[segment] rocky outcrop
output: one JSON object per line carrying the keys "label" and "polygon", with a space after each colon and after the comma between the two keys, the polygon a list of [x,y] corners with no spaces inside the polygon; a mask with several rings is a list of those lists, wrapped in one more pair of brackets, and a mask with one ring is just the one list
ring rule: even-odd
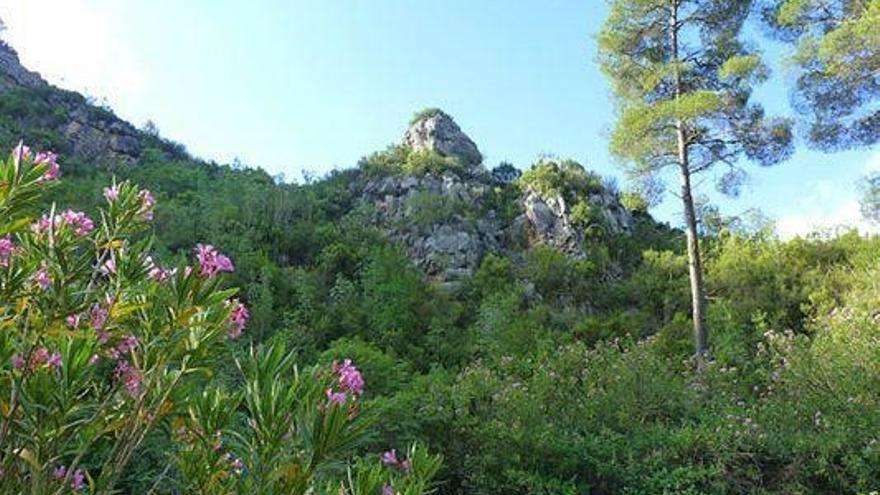
{"label": "rocky outcrop", "polygon": [[[415,175],[401,174],[392,167],[379,175],[365,172],[350,185],[355,196],[371,209],[371,222],[382,230],[388,238],[404,247],[415,264],[430,277],[450,287],[474,273],[486,254],[493,253],[510,256],[537,245],[552,246],[578,260],[587,257],[584,229],[573,218],[572,206],[562,194],[543,195],[528,185],[520,192],[519,171],[509,164],[502,164],[490,173],[475,161],[479,156],[476,146],[444,112],[432,111],[417,117],[404,136],[403,144],[416,151],[426,149],[468,160],[469,167]],[[578,202],[586,201],[591,206],[595,223],[611,235],[627,235],[633,222],[629,212],[621,205],[617,194],[608,188],[597,186],[588,194],[574,195]],[[493,209],[502,196],[521,212],[511,220],[501,219]],[[511,200],[511,192],[519,192],[519,200]]]}
{"label": "rocky outcrop", "polygon": [[17,53],[8,45],[0,40],[0,90],[20,87],[37,88],[47,86],[47,84],[38,73],[30,71],[23,67],[20,63]]}
{"label": "rocky outcrop", "polygon": [[[54,150],[63,154],[67,160],[73,158],[100,166],[128,166],[136,163],[141,155],[149,136],[115,115],[109,110],[92,104],[80,94],[55,87],[46,82],[40,75],[23,67],[14,49],[0,40],[0,94],[13,93],[28,103],[29,112],[22,112],[14,117],[19,120],[18,127],[47,129],[57,134],[64,148]],[[169,156],[180,157],[180,149],[153,139],[156,145],[165,148]],[[16,142],[21,136],[10,135],[5,137]],[[55,138],[56,147],[59,140]]]}
{"label": "rocky outcrop", "polygon": [[573,225],[570,216],[570,212],[563,197],[559,196],[545,199],[531,188],[527,188],[520,201],[524,213],[514,221],[515,230],[524,230],[530,245],[540,244],[554,247],[578,259],[585,257],[583,246],[584,236],[583,231]]}
{"label": "rocky outcrop", "polygon": [[612,235],[630,235],[634,221],[633,214],[622,205],[619,194],[605,187],[601,191],[589,195],[588,200],[590,204],[598,208],[603,218],[602,225],[606,232]]}
{"label": "rocky outcrop", "polygon": [[426,110],[418,115],[411,124],[404,136],[403,143],[416,151],[428,149],[445,156],[458,157],[464,164],[476,166],[482,162],[482,156],[476,145],[460,128],[449,115],[440,110]]}
{"label": "rocky outcrop", "polygon": [[417,265],[429,276],[448,285],[453,285],[472,274],[486,253],[502,251],[501,228],[493,212],[485,210],[485,199],[490,185],[472,178],[464,180],[452,171],[441,175],[409,176],[388,176],[368,179],[354,185],[362,201],[373,207],[373,222],[382,229],[391,240],[400,243]]}

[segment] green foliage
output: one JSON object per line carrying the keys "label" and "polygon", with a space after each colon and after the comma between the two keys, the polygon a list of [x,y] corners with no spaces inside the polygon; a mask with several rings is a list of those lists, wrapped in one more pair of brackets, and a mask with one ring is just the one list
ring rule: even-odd
{"label": "green foliage", "polygon": [[469,205],[457,197],[446,194],[421,191],[407,197],[404,205],[406,221],[416,226],[423,227],[446,223],[458,216],[463,217],[469,214]]}
{"label": "green foliage", "polygon": [[[0,426],[0,487],[8,493],[106,493],[147,489],[171,493],[312,493],[325,485],[343,487],[349,459],[365,444],[368,423],[361,415],[362,375],[349,361],[299,370],[294,364],[296,355],[277,345],[252,349],[246,357],[234,358],[234,347],[224,342],[241,334],[249,313],[216,273],[233,271],[233,264],[212,247],[198,246],[198,265],[193,268],[182,262],[173,270],[160,267],[151,257],[151,238],[145,234],[154,213],[154,199],[149,191],[114,181],[104,191],[105,205],[99,210],[101,222],[95,225],[84,213],[67,210],[56,214],[56,207],[32,224],[43,193],[58,181],[55,157],[42,153],[34,157],[22,147],[0,165],[0,326],[0,396],[4,397]],[[413,494],[427,493],[440,464],[439,458],[412,447],[412,472],[390,477]],[[376,349],[367,350],[377,370],[384,366],[404,372]],[[248,295],[256,314],[262,297],[271,297],[271,289]],[[234,378],[224,366],[235,361],[241,375]],[[354,471],[374,469],[359,461]]]}
{"label": "green foliage", "polygon": [[412,125],[422,120],[425,120],[445,113],[442,110],[442,109],[434,107],[429,107],[416,112],[410,120],[409,124]]}
{"label": "green foliage", "polygon": [[414,150],[404,145],[393,145],[384,151],[375,153],[361,160],[358,167],[370,175],[411,175],[420,176],[428,174],[440,175],[448,171],[458,174],[464,173],[466,168],[457,157],[443,156],[433,150],[428,149]]}
{"label": "green foliage", "polygon": [[524,189],[528,187],[532,188],[544,198],[550,198],[556,196],[562,196],[567,200],[572,201],[578,198],[601,191],[601,180],[599,176],[585,170],[583,166],[572,160],[557,161],[553,160],[541,160],[535,164],[518,179],[519,186]]}
{"label": "green foliage", "polygon": [[[737,37],[750,10],[751,1],[736,1],[722,5],[702,0],[679,1],[672,10],[663,1],[617,0],[611,3],[611,12],[598,38],[602,71],[609,77],[617,97],[620,117],[612,133],[610,146],[612,153],[628,164],[628,172],[642,180],[654,178],[663,167],[680,164],[676,132],[681,123],[690,173],[703,171],[719,163],[731,163],[740,155],[765,165],[776,164],[792,153],[790,127],[786,121],[765,118],[762,108],[749,101],[753,85],[767,78],[767,72],[760,59]],[[697,57],[686,57],[692,53],[702,54]]]}
{"label": "green foliage", "polygon": [[876,223],[880,223],[880,172],[874,172],[865,177],[860,185],[862,196],[860,204],[861,208],[861,212],[864,217],[869,220]]}
{"label": "green foliage", "polygon": [[795,45],[795,54],[791,57],[797,77],[793,92],[793,104],[798,113],[804,116],[809,128],[808,141],[822,150],[836,150],[875,144],[880,140],[880,112],[874,103],[880,92],[880,86],[875,79],[880,58],[880,4],[875,0],[834,0],[821,2],[802,0],[772,0],[765,7],[765,20],[779,37]]}

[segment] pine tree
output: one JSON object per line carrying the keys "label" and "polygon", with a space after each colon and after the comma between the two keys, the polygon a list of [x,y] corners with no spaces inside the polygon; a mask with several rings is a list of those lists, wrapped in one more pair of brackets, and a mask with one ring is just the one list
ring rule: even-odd
{"label": "pine tree", "polygon": [[791,57],[797,76],[791,100],[797,113],[807,116],[809,142],[822,150],[837,150],[880,143],[880,32],[880,0],[769,0],[770,4],[765,7],[765,18],[777,36],[795,45],[795,54]]}
{"label": "pine tree", "polygon": [[610,14],[599,36],[599,58],[603,71],[610,80],[616,99],[618,119],[612,132],[610,146],[612,154],[621,159],[630,175],[642,183],[655,184],[669,167],[676,169],[681,180],[680,191],[686,228],[695,348],[698,357],[707,353],[706,303],[693,190],[693,176],[722,166],[723,172],[717,173],[719,190],[736,195],[745,175],[740,161],[743,157],[768,167],[785,159],[792,153],[791,125],[787,120],[766,118],[762,107],[749,101],[753,87],[768,78],[768,70],[757,53],[740,40],[741,29],[753,8],[752,0],[611,0]]}

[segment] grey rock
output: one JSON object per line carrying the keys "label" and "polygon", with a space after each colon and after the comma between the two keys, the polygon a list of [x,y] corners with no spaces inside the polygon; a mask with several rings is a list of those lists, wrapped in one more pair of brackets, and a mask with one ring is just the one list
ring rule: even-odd
{"label": "grey rock", "polygon": [[415,150],[432,150],[444,156],[456,157],[462,160],[465,164],[475,166],[482,162],[482,156],[476,145],[460,128],[448,114],[438,110],[416,120],[404,134],[403,143]]}
{"label": "grey rock", "polygon": [[518,229],[524,229],[530,244],[548,245],[557,248],[575,258],[582,259],[585,255],[582,246],[584,238],[583,232],[571,223],[568,209],[564,199],[560,196],[545,199],[532,188],[527,188],[521,201],[523,212],[522,219],[515,220]]}

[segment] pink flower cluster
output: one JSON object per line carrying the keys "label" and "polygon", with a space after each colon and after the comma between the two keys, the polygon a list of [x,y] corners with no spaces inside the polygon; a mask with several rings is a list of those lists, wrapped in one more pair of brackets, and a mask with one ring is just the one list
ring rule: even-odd
{"label": "pink flower cluster", "polygon": [[42,151],[37,153],[34,158],[31,148],[20,142],[13,150],[12,155],[15,165],[18,166],[24,161],[30,160],[33,156],[33,163],[36,165],[47,165],[47,170],[43,175],[40,180],[45,182],[56,180],[60,177],[60,167],[57,162],[57,154],[50,151]]}
{"label": "pink flower cluster", "polygon": [[103,190],[103,195],[108,202],[114,202],[118,199],[120,190],[117,184],[113,184],[113,185],[109,187],[105,187]]}
{"label": "pink flower cluster", "polygon": [[5,235],[7,236],[0,238],[0,267],[8,267],[11,259],[15,252],[15,245],[9,235]]}
{"label": "pink flower cluster", "polygon": [[[72,475],[70,485],[73,490],[77,491],[83,489],[85,486],[85,477],[83,472],[81,469],[77,469]],[[60,465],[53,470],[53,478],[59,482],[64,480],[67,474],[67,467],[64,465]]]}
{"label": "pink flower cluster", "polygon": [[13,150],[12,156],[16,165],[20,165],[23,160],[28,160],[32,157],[32,153],[30,147],[20,142]]}
{"label": "pink flower cluster", "polygon": [[34,371],[43,366],[56,369],[60,369],[63,364],[62,356],[56,352],[51,352],[47,347],[40,347],[33,352],[28,362],[20,355],[16,355],[12,356],[11,360],[13,368],[19,370],[23,369],[26,363],[30,371]]}
{"label": "pink flower cluster", "polygon": [[46,267],[42,266],[40,269],[31,276],[31,280],[39,286],[43,290],[47,290],[51,284],[52,280],[50,276]]}
{"label": "pink flower cluster", "polygon": [[382,488],[382,490],[381,495],[396,495],[396,493],[392,486],[388,484],[384,484]]}
{"label": "pink flower cluster", "polygon": [[77,237],[82,237],[89,234],[95,227],[94,222],[83,212],[76,212],[69,209],[51,218],[45,214],[36,223],[32,225],[32,230],[39,235],[45,234],[52,228],[58,229],[62,227],[67,226],[71,228]]}
{"label": "pink flower cluster", "polygon": [[128,335],[121,340],[117,346],[111,349],[108,353],[112,359],[117,359],[131,352],[139,346],[139,341],[134,335]]}
{"label": "pink flower cluster", "polygon": [[128,393],[133,397],[137,397],[140,391],[142,377],[140,372],[137,368],[133,366],[125,359],[119,359],[114,372],[114,378],[120,381],[125,387]]}
{"label": "pink flower cluster", "polygon": [[382,462],[387,466],[394,467],[402,471],[407,472],[411,469],[411,464],[409,460],[405,459],[398,459],[396,449],[392,449],[383,453],[381,457]]}
{"label": "pink flower cluster", "polygon": [[148,277],[157,282],[163,282],[167,281],[170,277],[174,275],[174,270],[165,269],[158,265],[153,261],[152,257],[146,257],[146,265],[148,269]]}
{"label": "pink flower cluster", "polygon": [[138,194],[141,204],[139,212],[144,220],[150,221],[154,218],[154,214],[153,210],[156,202],[154,197],[150,191],[146,189],[142,189]]}
{"label": "pink flower cluster", "polygon": [[211,245],[197,244],[196,251],[196,255],[200,265],[200,274],[208,278],[212,278],[221,272],[234,272],[234,266],[230,258],[220,253]]}
{"label": "pink flower cluster", "polygon": [[332,387],[326,390],[326,397],[331,404],[342,405],[346,403],[349,394],[356,397],[362,394],[365,384],[361,374],[357,368],[353,365],[351,359],[346,359],[341,364],[334,362],[332,368],[337,377],[337,382],[340,389],[335,391]]}
{"label": "pink flower cluster", "polygon": [[60,175],[60,167],[57,162],[57,156],[55,153],[48,151],[38,152],[33,162],[38,165],[42,164],[46,164],[48,168],[41,178],[42,181],[50,181],[57,180]]}
{"label": "pink flower cluster", "polygon": [[229,318],[230,328],[228,332],[229,339],[237,339],[242,334],[250,316],[249,312],[246,306],[235,298],[234,300],[226,302],[228,305],[232,305],[233,309]]}

